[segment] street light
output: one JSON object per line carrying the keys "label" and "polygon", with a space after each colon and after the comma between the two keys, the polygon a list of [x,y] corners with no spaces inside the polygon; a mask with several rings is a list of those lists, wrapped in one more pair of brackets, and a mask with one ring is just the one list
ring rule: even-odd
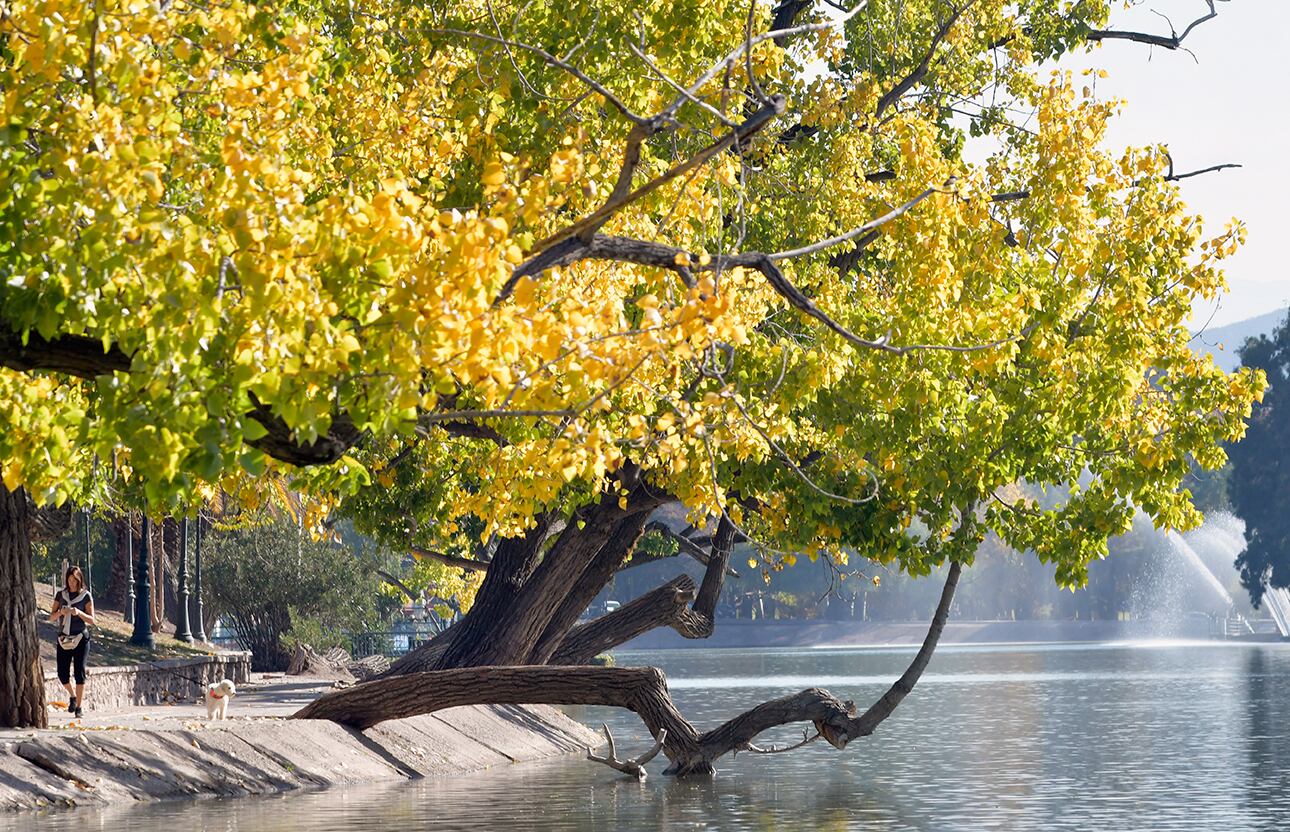
{"label": "street light", "polygon": [[187,517],[181,518],[180,551],[178,578],[178,601],[177,622],[175,638],[188,644],[193,642],[189,619],[189,592],[187,582],[187,559],[189,522]]}
{"label": "street light", "polygon": [[132,516],[128,511],[125,518],[126,531],[127,559],[126,571],[127,575],[127,599],[123,617],[126,624],[134,624],[135,591],[133,539],[134,540]]}
{"label": "street light", "polygon": [[132,644],[152,650],[156,647],[151,625],[151,595],[150,560],[151,550],[149,520],[145,513],[141,522],[141,549],[137,569],[137,595],[135,603],[134,629],[130,640]]}
{"label": "street light", "polygon": [[207,638],[204,628],[204,619],[202,597],[202,552],[201,547],[203,535],[203,522],[200,510],[199,510],[196,523],[195,552],[195,584],[194,588],[195,602],[195,631],[194,635],[197,641],[205,643]]}

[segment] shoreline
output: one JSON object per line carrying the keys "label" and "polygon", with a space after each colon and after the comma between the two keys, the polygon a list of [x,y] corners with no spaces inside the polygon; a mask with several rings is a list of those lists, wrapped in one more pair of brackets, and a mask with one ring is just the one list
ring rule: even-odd
{"label": "shoreline", "polygon": [[28,810],[101,806],[183,798],[251,796],[338,785],[456,776],[506,764],[527,762],[581,752],[602,742],[599,736],[553,707],[542,706],[468,706],[386,723],[361,731],[326,721],[285,719],[300,706],[331,687],[330,681],[295,677],[271,677],[251,686],[233,700],[228,721],[206,722],[204,707],[192,704],[138,707],[90,715],[77,722],[52,712],[50,729],[3,729],[0,737],[0,817]]}
{"label": "shoreline", "polygon": [[[705,639],[687,639],[670,629],[655,629],[619,646],[615,651],[741,648],[745,649],[879,647],[918,647],[927,633],[927,621],[859,621],[783,620],[755,621],[719,619],[712,635]],[[1066,621],[1044,620],[990,621],[950,621],[946,625],[939,641],[940,646],[1001,644],[1099,643],[1177,639],[1221,643],[1226,640],[1211,633],[1209,620],[1203,617],[1188,617],[1174,622],[1134,621]],[[1276,636],[1247,636],[1229,641],[1282,641]]]}

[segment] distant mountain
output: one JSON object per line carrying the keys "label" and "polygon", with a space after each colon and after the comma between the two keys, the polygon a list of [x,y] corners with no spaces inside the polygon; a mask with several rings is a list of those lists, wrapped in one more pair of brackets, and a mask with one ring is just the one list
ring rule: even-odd
{"label": "distant mountain", "polygon": [[1290,308],[1281,309],[1258,316],[1219,327],[1208,328],[1197,335],[1192,343],[1192,347],[1198,354],[1207,352],[1212,355],[1218,365],[1229,372],[1240,366],[1240,359],[1237,352],[1249,338],[1271,334],[1286,318]]}

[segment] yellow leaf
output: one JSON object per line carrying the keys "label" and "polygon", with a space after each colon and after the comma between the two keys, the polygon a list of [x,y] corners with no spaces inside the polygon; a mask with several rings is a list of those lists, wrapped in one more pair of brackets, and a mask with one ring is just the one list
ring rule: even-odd
{"label": "yellow leaf", "polygon": [[505,180],[505,169],[500,163],[494,162],[486,165],[481,176],[481,182],[486,186],[493,187],[501,185]]}

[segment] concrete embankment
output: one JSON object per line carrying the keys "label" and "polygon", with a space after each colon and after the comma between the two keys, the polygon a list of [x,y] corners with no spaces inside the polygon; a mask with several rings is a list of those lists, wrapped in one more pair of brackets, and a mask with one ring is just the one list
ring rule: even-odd
{"label": "concrete embankment", "polygon": [[207,722],[196,706],[184,705],[108,713],[38,731],[0,731],[0,809],[17,810],[56,806],[87,806],[201,796],[246,796],[313,787],[462,774],[504,764],[529,761],[581,751],[600,742],[597,734],[550,707],[469,706],[387,723],[360,732],[328,722],[287,720],[282,718],[326,687],[293,679],[263,684],[235,699],[231,712],[244,714],[222,722]]}

